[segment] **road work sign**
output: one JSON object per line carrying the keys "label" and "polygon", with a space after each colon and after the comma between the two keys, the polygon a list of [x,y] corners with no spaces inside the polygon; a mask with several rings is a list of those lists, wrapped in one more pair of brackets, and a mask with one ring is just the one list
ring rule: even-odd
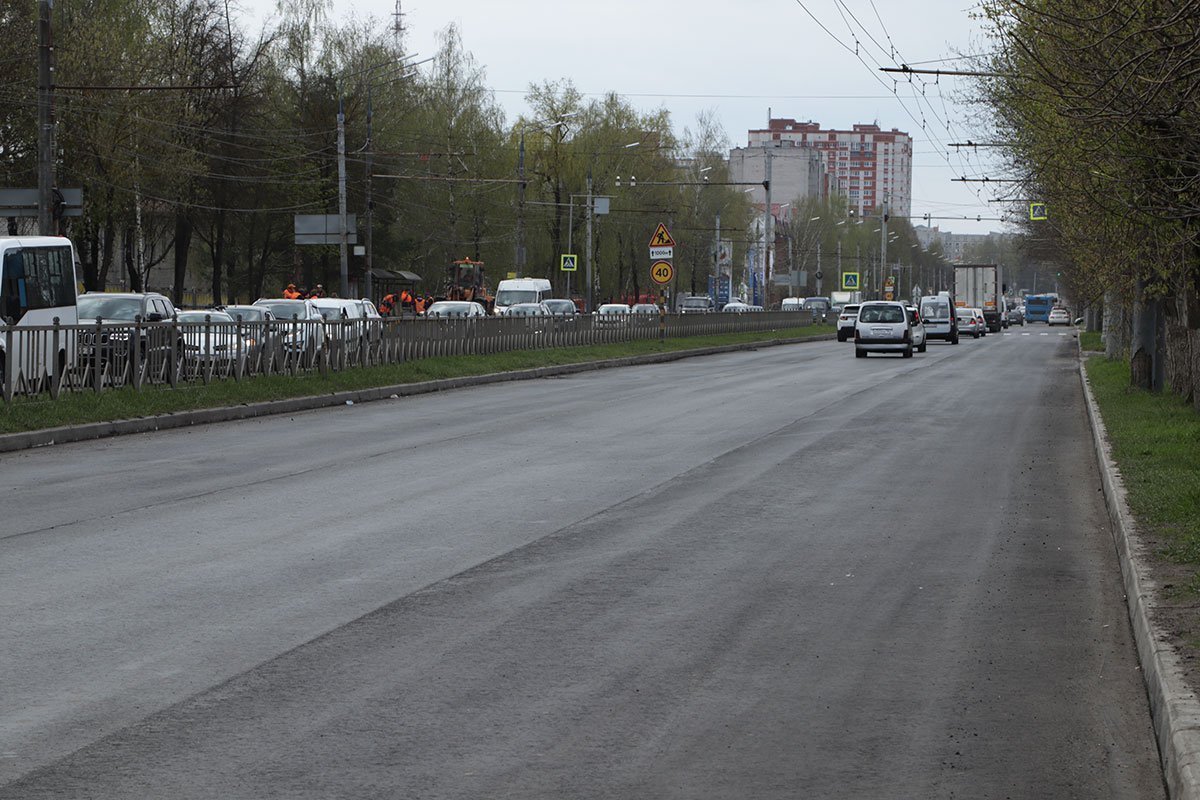
{"label": "road work sign", "polygon": [[860,273],[856,272],[846,272],[842,274],[842,290],[858,290],[860,287]]}
{"label": "road work sign", "polygon": [[660,223],[657,227],[649,242],[649,247],[673,247],[677,244],[664,224]]}

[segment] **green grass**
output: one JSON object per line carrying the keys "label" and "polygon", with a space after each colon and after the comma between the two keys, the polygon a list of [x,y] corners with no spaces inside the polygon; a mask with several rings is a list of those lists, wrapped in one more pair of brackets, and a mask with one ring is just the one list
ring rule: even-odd
{"label": "green grass", "polygon": [[585,362],[722,345],[832,334],[836,330],[831,324],[783,330],[670,339],[665,342],[646,341],[556,349],[519,351],[481,356],[456,356],[425,359],[400,364],[348,370],[322,376],[317,373],[289,376],[277,375],[240,381],[222,380],[207,384],[181,384],[179,389],[152,385],[137,393],[130,388],[101,392],[64,393],[56,402],[47,396],[14,399],[12,404],[0,407],[0,433],[21,432],[61,426],[152,416],[166,413],[318,395],[434,380]]}
{"label": "green grass", "polygon": [[1104,352],[1105,347],[1101,339],[1102,334],[1098,332],[1083,331],[1081,330],[1079,334],[1081,349],[1086,352]]}
{"label": "green grass", "polygon": [[[1200,414],[1176,395],[1170,393],[1154,394],[1129,389],[1129,367],[1127,363],[1092,357],[1087,361],[1086,369],[1112,445],[1113,453],[1128,492],[1128,502],[1139,524],[1150,532],[1161,536],[1167,543],[1163,555],[1172,562],[1200,568]],[[1200,591],[1200,574],[1192,578],[1189,588],[1192,592]]]}

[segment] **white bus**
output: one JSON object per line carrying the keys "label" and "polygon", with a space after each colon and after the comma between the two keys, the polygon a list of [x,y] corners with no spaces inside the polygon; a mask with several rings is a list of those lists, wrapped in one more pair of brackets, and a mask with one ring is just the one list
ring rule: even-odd
{"label": "white bus", "polygon": [[[71,242],[64,237],[0,237],[0,316],[5,326],[13,326],[13,335],[0,334],[0,381],[6,380],[9,366],[13,365],[13,377],[29,383],[39,382],[51,373],[56,359],[60,377],[74,360],[76,345],[75,330],[60,332],[55,353],[53,330],[37,331],[40,326],[52,326],[56,318],[62,326],[77,325],[76,253]],[[7,352],[11,337],[13,353]]]}

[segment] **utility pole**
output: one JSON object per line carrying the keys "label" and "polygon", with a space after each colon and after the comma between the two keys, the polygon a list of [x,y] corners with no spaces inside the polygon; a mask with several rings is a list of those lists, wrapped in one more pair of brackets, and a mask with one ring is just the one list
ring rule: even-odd
{"label": "utility pole", "polygon": [[[769,143],[764,149],[765,165],[765,177],[764,181],[765,195],[764,240],[764,258],[762,267],[763,281],[764,285],[762,289],[764,296],[770,284],[770,253],[773,246],[773,227],[771,183],[772,165],[772,153]],[[750,303],[754,305],[753,285],[751,291]]]}
{"label": "utility pole", "polygon": [[[525,181],[525,134],[522,128],[519,141],[517,172],[518,180],[518,207],[515,261],[514,266],[517,277],[522,277],[525,254],[524,229],[524,213],[526,186]],[[589,297],[590,295],[590,274],[589,276]]]}
{"label": "utility pole", "polygon": [[373,208],[372,185],[373,156],[372,149],[372,120],[373,116],[371,86],[368,80],[367,92],[365,162],[366,176],[365,192],[366,218],[365,241],[365,292],[364,296],[374,301],[373,286],[372,212]]}
{"label": "utility pole", "polygon": [[842,244],[840,238],[838,239],[836,252],[837,256],[836,267],[837,265],[837,281],[835,285],[840,287],[841,285],[842,264],[841,257]]}
{"label": "utility pole", "polygon": [[883,199],[881,218],[881,251],[879,263],[880,267],[880,273],[878,277],[878,292],[877,297],[882,297],[882,285],[886,268],[887,243],[888,239],[887,229],[888,213],[888,203],[887,198],[885,195]]}
{"label": "utility pole", "polygon": [[38,219],[39,234],[45,236],[57,234],[53,210],[54,170],[55,153],[53,107],[53,77],[51,15],[53,0],[38,0],[39,20],[38,28],[39,34],[38,60],[39,74],[38,97]]}
{"label": "utility pole", "polygon": [[339,109],[337,117],[337,134],[339,193],[340,273],[340,296],[347,299],[350,295],[348,269],[348,230],[346,185],[345,118],[342,100],[339,100]]}
{"label": "utility pole", "polygon": [[587,206],[586,279],[588,284],[586,294],[586,310],[590,313],[593,309],[593,214],[594,206],[592,173],[590,166],[587,177]]}

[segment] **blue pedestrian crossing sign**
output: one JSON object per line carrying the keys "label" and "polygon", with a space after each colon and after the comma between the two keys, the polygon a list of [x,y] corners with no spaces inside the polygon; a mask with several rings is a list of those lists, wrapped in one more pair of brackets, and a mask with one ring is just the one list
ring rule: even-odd
{"label": "blue pedestrian crossing sign", "polygon": [[561,271],[573,272],[577,270],[578,259],[576,254],[562,254],[560,257],[560,267]]}
{"label": "blue pedestrian crossing sign", "polygon": [[1034,202],[1030,204],[1030,221],[1044,221],[1048,219],[1047,208],[1046,203]]}
{"label": "blue pedestrian crossing sign", "polygon": [[856,272],[844,272],[842,275],[842,290],[858,290],[860,287],[860,273]]}

